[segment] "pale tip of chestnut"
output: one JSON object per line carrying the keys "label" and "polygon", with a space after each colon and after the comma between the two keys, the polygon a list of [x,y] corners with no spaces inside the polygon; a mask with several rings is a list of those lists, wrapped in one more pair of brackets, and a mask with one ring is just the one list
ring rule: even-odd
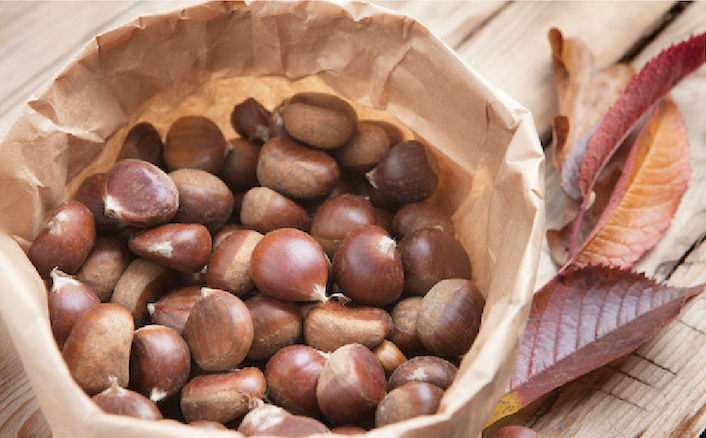
{"label": "pale tip of chestnut", "polygon": [[173,253],[173,246],[171,242],[167,241],[163,242],[158,242],[148,246],[146,251],[155,255],[167,258],[171,258]]}
{"label": "pale tip of chestnut", "polygon": [[164,399],[168,394],[168,392],[163,389],[157,388],[153,388],[151,389],[149,398],[152,402],[157,403]]}
{"label": "pale tip of chestnut", "polygon": [[106,195],[104,199],[104,211],[106,216],[112,218],[118,218],[117,213],[121,208],[119,202],[112,196]]}
{"label": "pale tip of chestnut", "polygon": [[63,272],[58,267],[54,267],[50,272],[50,276],[52,280],[52,289],[60,289],[67,285],[80,285],[81,283],[70,275]]}
{"label": "pale tip of chestnut", "polygon": [[47,231],[49,235],[55,236],[59,236],[63,233],[64,225],[69,219],[69,215],[64,211],[59,211],[50,221],[47,225]]}
{"label": "pale tip of chestnut", "polygon": [[146,306],[148,313],[150,316],[154,316],[156,309],[155,303],[148,303]]}
{"label": "pale tip of chestnut", "polygon": [[314,301],[326,302],[330,299],[329,298],[326,294],[326,285],[315,284],[312,293],[312,297],[314,297]]}
{"label": "pale tip of chestnut", "polygon": [[393,260],[396,254],[396,249],[397,245],[394,239],[387,236],[383,236],[378,243],[380,253]]}

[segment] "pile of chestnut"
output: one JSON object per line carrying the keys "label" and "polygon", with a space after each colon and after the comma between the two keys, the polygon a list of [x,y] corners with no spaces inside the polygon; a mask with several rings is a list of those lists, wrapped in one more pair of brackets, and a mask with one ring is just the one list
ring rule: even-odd
{"label": "pile of chestnut", "polygon": [[203,427],[236,428],[245,435],[300,436],[315,433],[355,433],[437,411],[441,398],[454,379],[460,360],[471,346],[478,332],[485,299],[471,280],[471,261],[456,236],[450,215],[426,201],[436,191],[439,181],[435,159],[420,141],[407,139],[396,125],[378,120],[360,120],[354,108],[342,98],[326,93],[296,93],[269,111],[252,97],[234,106],[230,121],[239,138],[228,140],[215,122],[198,115],[176,118],[164,137],[147,121],[131,127],[114,165],[106,172],[87,176],[71,199],[60,204],[49,216],[27,253],[47,285],[50,320],[55,339],[76,382],[105,412],[155,420],[172,419]]}

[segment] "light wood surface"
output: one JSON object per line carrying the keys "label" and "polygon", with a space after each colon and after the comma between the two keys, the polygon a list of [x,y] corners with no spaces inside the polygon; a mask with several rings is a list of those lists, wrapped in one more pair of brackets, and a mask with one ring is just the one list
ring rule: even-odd
{"label": "light wood surface", "polygon": [[[567,37],[579,37],[594,50],[598,66],[607,66],[627,58],[637,69],[664,48],[706,30],[706,1],[684,3],[670,2],[446,2],[382,1],[374,3],[409,14],[427,27],[453,49],[469,65],[532,111],[540,135],[546,140],[556,108],[551,68],[551,52],[547,37],[550,27],[558,27]],[[528,424],[544,437],[698,437],[706,425],[706,295],[688,301],[681,315],[636,352],[560,388],[523,411],[512,420]],[[0,132],[2,136],[31,95],[41,90],[93,36],[143,15],[196,3],[188,1],[52,2],[0,2]],[[686,121],[691,143],[693,172],[689,190],[664,240],[635,267],[649,276],[681,287],[706,283],[706,157],[706,68],[702,68],[677,87],[673,93]],[[0,437],[46,437],[50,433],[3,324],[0,319]],[[561,195],[554,169],[548,160],[546,179],[547,226],[558,223],[561,213]],[[544,249],[536,286],[550,279],[556,269]]]}

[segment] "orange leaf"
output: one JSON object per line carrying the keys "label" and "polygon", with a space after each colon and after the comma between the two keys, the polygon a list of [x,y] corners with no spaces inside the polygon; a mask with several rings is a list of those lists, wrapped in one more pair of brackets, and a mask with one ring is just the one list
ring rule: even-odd
{"label": "orange leaf", "polygon": [[629,155],[622,175],[618,182],[608,203],[593,230],[577,253],[574,262],[578,266],[600,264],[628,268],[661,239],[679,205],[688,183],[690,172],[690,158],[687,132],[679,110],[670,98],[666,97],[659,104],[638,137]]}
{"label": "orange leaf", "polygon": [[688,288],[667,287],[636,273],[616,268],[590,266],[582,268],[570,267],[551,281],[535,294],[515,369],[510,381],[510,387],[493,414],[489,424],[514,413],[556,388],[635,350],[660,328],[675,317],[686,299],[703,291],[704,285]]}

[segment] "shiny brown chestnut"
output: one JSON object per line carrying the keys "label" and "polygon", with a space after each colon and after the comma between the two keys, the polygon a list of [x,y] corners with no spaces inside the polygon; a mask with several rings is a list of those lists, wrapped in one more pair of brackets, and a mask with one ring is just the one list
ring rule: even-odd
{"label": "shiny brown chestnut", "polygon": [[260,430],[281,423],[285,417],[293,416],[292,414],[278,406],[261,401],[255,400],[255,407],[246,414],[238,426],[237,431],[246,436],[251,436]]}
{"label": "shiny brown chestnut", "polygon": [[308,234],[300,230],[291,228],[283,228],[269,232],[262,238],[253,251],[250,264],[250,273],[259,291],[265,295],[289,301],[327,301],[326,289],[329,271],[329,261],[321,246]]}
{"label": "shiny brown chestnut", "polygon": [[204,225],[211,233],[217,232],[230,218],[235,203],[233,194],[227,185],[219,177],[200,169],[183,168],[169,173],[179,192],[179,207],[172,221],[182,223],[196,223]]}
{"label": "shiny brown chestnut", "polygon": [[[130,353],[134,329],[134,323],[131,315],[124,307],[111,303],[102,303],[82,315],[75,323],[64,345],[62,352],[65,361],[74,379],[83,390],[90,395],[96,394],[112,386],[109,377],[115,377],[118,386],[126,387],[129,381]],[[104,335],[110,332],[110,336]]]}
{"label": "shiny brown chestnut", "polygon": [[392,321],[392,328],[387,338],[394,343],[408,358],[416,356],[428,354],[428,350],[424,346],[418,336],[416,329],[416,323],[419,309],[421,305],[422,297],[409,297],[398,302],[394,307],[391,313]]}
{"label": "shiny brown chestnut", "polygon": [[149,319],[148,303],[157,301],[163,295],[176,286],[178,278],[175,271],[145,259],[137,258],[131,262],[118,280],[111,296],[111,302],[123,306],[132,314],[136,326],[143,326]]}
{"label": "shiny brown chestnut", "polygon": [[309,229],[311,219],[307,211],[290,199],[267,187],[254,187],[246,192],[243,198],[240,213],[240,222],[246,227],[265,233],[282,228],[297,228],[305,231]]}
{"label": "shiny brown chestnut", "polygon": [[345,295],[358,304],[383,307],[397,300],[403,292],[405,282],[403,264],[395,241],[381,228],[376,225],[370,225],[353,230],[343,241],[334,255],[332,263],[332,271],[335,282]]}
{"label": "shiny brown chestnut", "polygon": [[128,244],[131,251],[142,258],[152,261],[166,267],[180,272],[191,273],[200,271],[206,264],[211,254],[212,244],[211,235],[205,225],[194,223],[183,224],[179,223],[169,223],[139,232],[129,239]]}
{"label": "shiny brown chestnut", "polygon": [[78,271],[90,252],[94,244],[96,235],[95,222],[91,213],[87,207],[77,201],[70,200],[64,202],[57,206],[45,222],[29,248],[27,255],[39,273],[43,278],[48,279],[52,269],[56,267],[69,274],[74,274]]}
{"label": "shiny brown chestnut", "polygon": [[435,228],[452,236],[454,235],[454,225],[450,216],[445,213],[441,208],[432,204],[420,203],[406,204],[398,210],[393,219],[392,225],[393,233],[400,238],[410,234],[419,229],[426,228]]}
{"label": "shiny brown chestnut", "polygon": [[120,223],[117,219],[106,216],[105,211],[105,205],[103,199],[103,189],[107,174],[105,173],[97,173],[87,177],[83,180],[74,194],[73,199],[85,205],[92,212],[96,226],[96,230],[98,234],[110,234],[118,231],[120,227]]}
{"label": "shiny brown chestnut", "polygon": [[382,365],[388,379],[391,375],[400,365],[408,360],[398,347],[392,342],[386,339],[373,349],[373,352]]}
{"label": "shiny brown chestnut", "polygon": [[154,126],[148,122],[141,122],[134,125],[128,132],[125,138],[117,159],[120,160],[128,158],[145,160],[159,167],[163,166],[163,152],[164,144],[160,134]]}
{"label": "shiny brown chestnut", "polygon": [[237,297],[226,291],[205,287],[201,289],[202,297],[194,304],[185,325],[183,334],[195,361],[203,370],[211,372],[224,371],[234,368],[242,362],[251,346],[254,334],[253,324],[248,310],[244,303]]}
{"label": "shiny brown chestnut", "polygon": [[422,228],[402,238],[398,246],[404,267],[405,285],[405,292],[411,295],[422,296],[435,284],[441,280],[450,278],[471,279],[471,263],[468,255],[461,243],[454,237],[435,228]]}
{"label": "shiny brown chestnut", "polygon": [[230,121],[235,131],[239,133],[244,138],[261,144],[268,140],[270,136],[268,125],[270,117],[270,112],[260,102],[250,97],[235,105],[230,116]]}
{"label": "shiny brown chestnut", "polygon": [[326,362],[319,377],[316,394],[319,405],[326,418],[334,425],[346,425],[350,424],[365,425],[370,423],[374,420],[375,410],[378,404],[385,397],[385,374],[381,364],[369,349],[360,344],[349,344],[338,349],[332,353]]}
{"label": "shiny brown chestnut", "polygon": [[165,166],[168,171],[184,168],[194,168],[217,174],[222,168],[227,151],[227,142],[219,126],[207,117],[199,116],[183,116],[174,121],[167,132],[163,154]]}
{"label": "shiny brown chestnut", "polygon": [[54,337],[59,347],[62,348],[71,330],[78,319],[88,311],[98,306],[101,302],[93,290],[87,285],[79,281],[75,278],[55,268],[51,272],[50,276],[52,281],[52,285],[48,294],[48,301],[49,317],[50,323]]}
{"label": "shiny brown chestnut", "polygon": [[266,383],[263,373],[255,367],[249,367],[215,374],[205,374],[194,377],[186,384],[181,392],[180,407],[185,419],[189,423],[206,420],[221,423],[227,423],[244,415],[253,408],[255,399],[260,399],[265,395]]}
{"label": "shiny brown chestnut", "polygon": [[252,344],[246,357],[255,361],[266,360],[283,348],[299,341],[302,335],[302,317],[297,304],[259,294],[244,301],[250,313],[253,322],[254,332]]}
{"label": "shiny brown chestnut", "polygon": [[135,331],[132,344],[130,370],[131,386],[155,403],[174,397],[189,380],[191,369],[191,358],[188,346],[180,334],[168,327],[154,324],[141,327]]}
{"label": "shiny brown chestnut", "polygon": [[110,301],[113,290],[119,279],[134,258],[127,245],[123,240],[113,236],[100,236],[99,234],[96,238],[93,248],[76,274],[76,278],[91,287],[98,296],[102,302]]}
{"label": "shiny brown chestnut", "polygon": [[481,292],[470,280],[458,279],[447,279],[439,282],[430,289],[422,300],[417,319],[417,333],[421,341],[430,352],[443,357],[451,357],[463,355],[469,350],[479,331],[485,300]]}
{"label": "shiny brown chestnut", "polygon": [[382,158],[375,168],[365,175],[372,185],[393,201],[403,204],[419,202],[427,199],[435,192],[439,181],[438,176],[432,166],[433,160],[423,144],[415,140],[409,140],[392,148],[386,156]]}
{"label": "shiny brown chestnut", "polygon": [[312,218],[310,233],[320,244],[329,257],[333,257],[337,249],[349,233],[358,228],[375,224],[375,210],[370,202],[362,196],[347,193],[327,200],[317,209]]}
{"label": "shiny brown chestnut", "polygon": [[375,307],[361,307],[347,306],[335,301],[327,301],[309,310],[304,321],[303,331],[306,344],[324,352],[331,352],[347,344],[358,343],[372,349],[381,344],[390,330],[392,325],[391,317],[385,310]]}
{"label": "shiny brown chestnut", "polygon": [[334,149],[349,141],[355,131],[357,123],[357,115],[353,107],[347,102],[339,97],[329,93],[306,92],[295,94],[284,102],[281,111],[285,129],[290,136],[302,142],[321,149]]}
{"label": "shiny brown chestnut", "polygon": [[314,418],[300,415],[290,415],[281,418],[281,421],[259,430],[249,436],[260,436],[297,437],[304,437],[319,434],[327,434],[330,432],[327,426]]}
{"label": "shiny brown chestnut", "polygon": [[121,415],[139,418],[145,420],[160,420],[164,418],[155,403],[154,403],[144,396],[134,391],[119,386],[116,378],[111,378],[111,383],[108,388],[97,394],[92,397],[93,402],[101,408],[106,413],[116,415]]}
{"label": "shiny brown chestnut", "polygon": [[106,216],[115,218],[124,224],[140,228],[145,228],[168,222],[177,212],[179,204],[179,194],[176,186],[168,174],[150,162],[134,159],[125,159],[114,164],[107,174],[103,190],[103,198]]}
{"label": "shiny brown chestnut", "polygon": [[230,150],[227,155],[223,166],[219,174],[220,177],[233,192],[240,192],[245,191],[259,184],[257,177],[257,167],[260,151],[260,147],[249,141],[243,138],[238,138],[229,140]]}
{"label": "shiny brown chestnut", "polygon": [[183,286],[170,291],[153,303],[147,303],[147,309],[153,323],[169,327],[173,329],[182,336],[186,321],[193,306],[201,296],[201,286]]}
{"label": "shiny brown chestnut", "polygon": [[322,415],[316,396],[316,389],[319,377],[328,356],[322,352],[306,345],[294,344],[283,348],[277,352],[268,360],[265,370],[265,374],[267,381],[268,395],[272,400],[292,413],[317,417]]}
{"label": "shiny brown chestnut", "polygon": [[331,192],[338,182],[340,173],[338,165],[332,157],[323,151],[302,144],[290,138],[284,137],[277,137],[266,142],[261,149],[257,165],[257,178],[261,185],[268,187],[290,198],[301,199],[312,199],[326,195]]}
{"label": "shiny brown chestnut", "polygon": [[238,296],[242,296],[254,289],[255,284],[250,274],[250,263],[253,251],[263,237],[259,232],[251,230],[236,230],[226,237],[212,252],[206,268],[205,281],[207,285],[214,288],[227,290]]}
{"label": "shiny brown chestnut", "polygon": [[370,121],[359,121],[355,131],[351,139],[346,143],[333,151],[333,155],[341,166],[347,168],[364,173],[373,169],[383,157],[388,154],[391,146],[389,142],[389,138],[384,128],[377,124]]}
{"label": "shiny brown chestnut", "polygon": [[398,366],[389,379],[387,383],[387,388],[388,392],[393,390],[407,383],[417,381],[430,383],[445,390],[451,385],[458,371],[457,367],[447,360],[440,357],[427,355],[428,356],[417,356]]}
{"label": "shiny brown chestnut", "polygon": [[412,418],[423,415],[431,415],[437,412],[441,399],[444,394],[444,390],[432,384],[424,382],[410,382],[395,389],[388,393],[377,407],[375,419],[375,426],[380,427]]}

